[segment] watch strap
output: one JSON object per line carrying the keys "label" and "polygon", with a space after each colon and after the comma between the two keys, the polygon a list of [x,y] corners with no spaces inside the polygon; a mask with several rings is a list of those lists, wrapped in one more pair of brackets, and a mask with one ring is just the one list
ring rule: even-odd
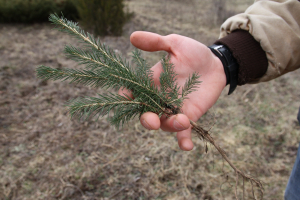
{"label": "watch strap", "polygon": [[238,64],[236,60],[232,55],[232,54],[228,48],[226,46],[222,45],[218,45],[214,44],[214,45],[208,47],[221,61],[223,65],[225,74],[226,76],[226,85],[228,85],[229,83],[230,86],[228,94],[229,95],[236,89],[238,81]]}

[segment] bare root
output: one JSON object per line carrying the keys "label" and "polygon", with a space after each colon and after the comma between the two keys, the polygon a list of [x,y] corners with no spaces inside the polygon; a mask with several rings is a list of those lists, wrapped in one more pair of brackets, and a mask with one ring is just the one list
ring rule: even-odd
{"label": "bare root", "polygon": [[[190,120],[190,124],[192,125],[192,129],[196,132],[198,137],[202,140],[206,141],[212,144],[218,151],[222,156],[224,160],[228,163],[235,172],[236,176],[235,196],[236,198],[237,199],[238,199],[237,194],[237,189],[238,179],[240,175],[243,178],[243,184],[245,180],[251,181],[250,182],[252,186],[252,190],[253,198],[255,198],[256,199],[254,194],[253,185],[257,185],[256,186],[259,190],[261,194],[261,200],[263,197],[263,187],[262,182],[250,176],[245,174],[240,170],[231,162],[227,156],[225,151],[221,148],[219,146],[214,140],[211,136],[208,131],[204,130],[204,129],[194,122]],[[243,185],[243,199],[244,197],[244,186],[245,188],[244,183]]]}

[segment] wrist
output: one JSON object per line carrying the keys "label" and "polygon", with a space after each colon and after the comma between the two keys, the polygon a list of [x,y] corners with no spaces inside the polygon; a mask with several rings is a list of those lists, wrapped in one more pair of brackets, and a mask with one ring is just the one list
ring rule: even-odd
{"label": "wrist", "polygon": [[215,54],[211,52],[213,57],[213,65],[215,70],[219,75],[218,81],[220,82],[220,85],[222,85],[222,89],[224,89],[225,88],[227,84],[227,80],[223,65],[221,61]]}

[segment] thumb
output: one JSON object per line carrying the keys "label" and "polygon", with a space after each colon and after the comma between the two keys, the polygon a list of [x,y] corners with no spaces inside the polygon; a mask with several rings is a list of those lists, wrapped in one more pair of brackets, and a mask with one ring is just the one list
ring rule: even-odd
{"label": "thumb", "polygon": [[136,47],[142,50],[147,51],[153,52],[154,51],[164,51],[171,52],[171,43],[169,40],[168,36],[162,36],[158,34],[149,32],[141,31],[137,31],[133,33],[132,32],[130,39],[131,43]]}

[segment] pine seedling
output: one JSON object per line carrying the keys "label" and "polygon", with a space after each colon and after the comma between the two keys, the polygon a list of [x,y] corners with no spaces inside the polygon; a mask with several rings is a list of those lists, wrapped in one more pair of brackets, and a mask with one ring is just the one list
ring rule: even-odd
{"label": "pine seedling", "polygon": [[[101,43],[99,39],[96,40],[92,35],[83,31],[77,24],[55,14],[51,14],[49,19],[60,31],[68,33],[84,43],[86,48],[80,49],[70,45],[65,46],[65,54],[70,58],[86,66],[82,69],[56,69],[44,66],[37,67],[37,76],[42,79],[47,80],[58,80],[69,81],[75,84],[80,84],[90,86],[97,88],[114,88],[116,89],[125,88],[131,91],[134,99],[129,97],[111,93],[103,94],[99,94],[98,97],[80,97],[67,102],[68,109],[71,116],[86,119],[93,116],[101,116],[108,115],[110,111],[114,111],[114,115],[108,117],[111,124],[117,127],[121,126],[136,116],[140,116],[146,112],[152,112],[157,114],[170,116],[180,113],[184,99],[188,98],[188,94],[192,92],[198,87],[201,82],[199,81],[200,75],[196,73],[191,74],[182,89],[176,82],[176,74],[168,56],[164,57],[161,62],[163,70],[160,76],[160,89],[155,85],[152,78],[153,74],[146,62],[141,56],[141,52],[138,50],[133,51],[133,60],[136,67],[131,67],[128,62],[117,55],[107,46]],[[263,196],[263,188],[261,182],[245,174],[235,167],[231,162],[224,151],[218,145],[208,131],[205,130],[194,122],[190,120],[191,125],[196,132],[198,137],[203,140],[212,144],[233,169],[238,180],[239,175],[257,186]]]}
{"label": "pine seedling", "polygon": [[132,91],[134,99],[110,93],[96,97],[82,97],[69,101],[67,105],[71,116],[85,119],[91,116],[99,115],[97,116],[107,115],[111,110],[115,110],[114,115],[108,118],[111,124],[118,126],[123,124],[138,115],[139,116],[146,112],[153,112],[159,115],[165,114],[170,115],[177,114],[181,107],[183,101],[192,90],[200,83],[198,74],[194,73],[187,82],[180,95],[179,93],[180,89],[176,81],[176,75],[173,70],[174,66],[170,62],[168,57],[162,59],[163,72],[160,77],[161,86],[159,91],[152,79],[152,73],[146,62],[141,56],[141,52],[138,50],[133,51],[133,58],[134,62],[137,66],[135,71],[127,62],[117,55],[106,46],[102,44],[91,35],[85,32],[78,27],[76,23],[69,21],[54,14],[50,15],[50,21],[56,25],[59,30],[66,32],[74,36],[86,44],[89,49],[81,49],[71,46],[65,46],[65,52],[68,57],[86,66],[84,69],[77,70],[73,69],[55,69],[41,65],[37,70],[38,77],[45,80],[68,80],[72,83],[87,85],[94,87],[114,88],[118,89],[125,88]]}

